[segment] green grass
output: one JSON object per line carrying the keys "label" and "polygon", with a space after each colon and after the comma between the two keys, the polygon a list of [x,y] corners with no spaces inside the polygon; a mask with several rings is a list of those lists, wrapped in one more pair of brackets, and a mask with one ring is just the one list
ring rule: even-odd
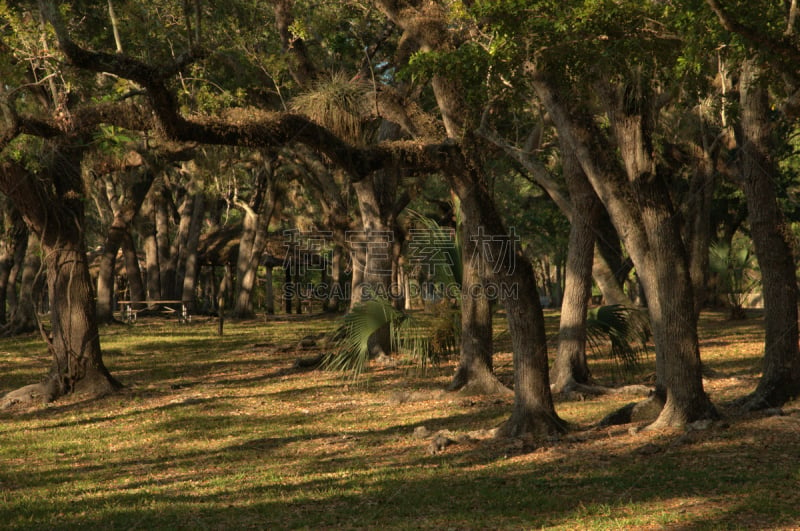
{"label": "green grass", "polygon": [[[574,428],[563,440],[526,447],[521,441],[483,440],[456,444],[433,456],[427,452],[428,441],[412,437],[415,426],[462,432],[495,427],[509,415],[510,401],[441,393],[455,365],[451,362],[421,374],[407,368],[375,368],[357,385],[336,374],[292,369],[295,358],[316,354],[294,348],[303,336],[332,329],[337,322],[325,317],[226,324],[224,337],[216,337],[216,322],[200,321],[185,325],[153,320],[101,330],[107,366],[128,387],[120,393],[97,400],[69,399],[31,409],[0,412],[0,529],[235,529],[318,528],[528,529],[791,528],[800,524],[800,412],[793,402],[781,417],[728,416],[727,425],[700,432],[629,433],[627,426],[591,430],[590,425],[633,398],[613,396],[557,402],[557,410]],[[705,386],[719,405],[751,391],[757,381],[762,323],[758,318],[731,323],[720,314],[707,314],[702,321],[702,352],[707,365],[718,373]],[[32,336],[0,341],[0,392],[38,380],[46,369],[47,358],[38,338]],[[506,341],[500,336],[496,364],[502,378],[509,379],[511,367]],[[611,380],[612,363],[592,355],[593,373],[601,380]],[[547,323],[554,331],[556,316],[550,312]]]}

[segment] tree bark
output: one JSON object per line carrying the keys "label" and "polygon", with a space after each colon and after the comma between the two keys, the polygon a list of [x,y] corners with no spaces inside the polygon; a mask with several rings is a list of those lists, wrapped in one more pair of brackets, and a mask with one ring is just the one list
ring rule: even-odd
{"label": "tree bark", "polygon": [[205,199],[203,193],[197,193],[193,202],[192,209],[192,213],[184,248],[181,253],[181,299],[184,303],[190,312],[194,311],[196,296],[196,289],[199,272],[198,257],[198,245],[203,223],[203,216],[205,209]]}
{"label": "tree bark", "polygon": [[96,397],[111,392],[122,386],[110,374],[103,363],[85,248],[82,243],[82,236],[74,234],[67,238],[46,238],[42,243],[48,280],[49,295],[51,303],[51,340],[49,344],[53,361],[46,387],[45,399],[52,400],[60,396],[72,393],[87,393]]}
{"label": "tree bark", "polygon": [[40,254],[41,250],[39,238],[35,232],[28,231],[24,258],[19,272],[20,280],[19,293],[11,314],[6,325],[3,329],[3,335],[13,335],[31,332],[37,328],[37,319],[34,299],[35,281],[40,272],[41,266]]}
{"label": "tree bark", "polygon": [[568,244],[565,287],[560,319],[558,349],[551,374],[553,382],[552,390],[555,394],[569,391],[576,384],[589,384],[590,374],[586,356],[586,342],[587,338],[586,321],[589,299],[591,295],[593,254],[595,243],[593,228],[600,212],[601,205],[577,160],[569,149],[562,149],[562,167],[575,213],[571,224]]}
{"label": "tree bark", "polygon": [[250,205],[241,205],[245,213],[237,263],[237,273],[234,316],[238,318],[250,318],[254,316],[252,295],[256,282],[258,268],[267,243],[268,229],[277,204],[276,189],[274,181],[275,177],[270,165],[266,163],[262,183],[263,190],[257,192],[261,199]]}
{"label": "tree bark", "polygon": [[[375,179],[382,178],[374,175],[353,184],[356,193],[364,231],[362,248],[363,263],[353,263],[354,273],[357,266],[362,268],[362,280],[358,295],[354,294],[358,302],[391,297],[392,271],[392,247],[394,234],[393,225],[394,220],[389,207],[380,195],[386,190],[379,190]],[[384,359],[392,354],[389,324],[378,329],[370,338],[368,345],[370,357]]]}
{"label": "tree bark", "polygon": [[650,138],[652,120],[647,115],[647,100],[638,101],[638,106],[623,107],[622,102],[630,93],[611,91],[606,96],[617,146],[626,167],[620,168],[612,156],[615,152],[586,112],[565,103],[566,96],[552,85],[544,73],[532,67],[534,87],[555,123],[560,135],[574,151],[598,196],[604,204],[634,263],[645,290],[656,349],[657,392],[665,397],[665,406],[653,427],[676,425],[716,416],[716,412],[703,389],[700,369],[699,346],[687,254],[681,239],[676,217],[662,176],[657,174]]}
{"label": "tree bark", "polygon": [[[83,186],[79,170],[81,150],[62,148],[53,151],[47,167],[35,178],[14,163],[5,163],[0,170],[0,190],[14,201],[33,234],[39,235],[44,258],[51,309],[51,331],[45,335],[53,361],[46,383],[34,386],[37,395],[48,401],[68,393],[105,394],[121,386],[110,374],[103,363],[96,320],[94,294],[92,289],[84,240],[84,219]],[[9,404],[12,391],[3,402]],[[32,400],[32,392],[26,399]]]}
{"label": "tree bark", "polygon": [[765,345],[762,376],[756,390],[742,402],[747,409],[760,409],[779,406],[800,395],[800,352],[798,348],[798,291],[793,248],[789,239],[792,233],[777,201],[775,185],[779,180],[779,172],[770,147],[771,124],[769,118],[770,111],[768,94],[764,79],[765,73],[757,58],[743,60],[740,81],[740,101],[741,115],[737,141],[740,147],[740,170],[747,203],[750,229],[761,273],[764,301],[765,333]]}
{"label": "tree bark", "polygon": [[480,230],[472,221],[480,218],[477,213],[467,211],[462,203],[462,268],[461,291],[461,339],[459,364],[448,389],[452,391],[459,390],[472,394],[503,394],[510,393],[509,389],[499,381],[493,371],[493,338],[491,301],[487,294],[486,284],[490,277],[486,262],[482,258],[478,245]]}
{"label": "tree bark", "polygon": [[17,250],[27,244],[27,231],[23,222],[16,209],[7,209],[4,213],[4,231],[3,238],[0,242],[0,327],[5,326],[9,314],[8,309],[8,292],[16,290],[15,282],[11,275],[15,260],[19,260]]}
{"label": "tree bark", "polygon": [[146,293],[144,285],[142,281],[142,274],[139,259],[133,238],[129,230],[125,230],[121,244],[127,280],[130,293],[130,300],[140,302],[146,301]]}
{"label": "tree bark", "polygon": [[176,264],[177,256],[173,256],[172,251],[170,228],[169,203],[171,200],[168,196],[169,192],[166,186],[162,185],[158,193],[154,195],[156,234],[158,252],[158,263],[160,267],[160,296],[166,299],[173,299],[175,295]]}
{"label": "tree bark", "polygon": [[146,297],[147,301],[161,300],[161,278],[159,262],[159,250],[155,219],[156,211],[154,204],[153,195],[151,194],[145,204],[142,221],[139,225],[139,233],[143,242],[143,248],[145,256],[146,288]]}

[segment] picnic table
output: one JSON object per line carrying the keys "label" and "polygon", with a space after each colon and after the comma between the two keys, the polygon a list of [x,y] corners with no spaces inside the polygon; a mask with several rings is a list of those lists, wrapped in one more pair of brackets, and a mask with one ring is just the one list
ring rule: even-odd
{"label": "picnic table", "polygon": [[[183,323],[187,323],[191,321],[191,316],[188,311],[188,301],[176,300],[155,300],[139,301],[121,300],[117,303],[122,307],[122,312],[127,322],[135,322],[137,319],[137,314],[141,311],[150,309],[154,306],[163,306],[168,312],[178,312],[178,310],[169,306],[180,306],[179,322]],[[134,305],[141,305],[146,308],[135,309]]]}

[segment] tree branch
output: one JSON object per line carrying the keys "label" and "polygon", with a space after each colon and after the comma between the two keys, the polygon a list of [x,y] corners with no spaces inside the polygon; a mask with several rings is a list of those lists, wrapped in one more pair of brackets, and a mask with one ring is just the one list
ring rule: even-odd
{"label": "tree branch", "polygon": [[752,27],[735,20],[731,14],[724,8],[719,0],[706,0],[709,6],[717,16],[721,24],[726,30],[739,35],[759,48],[768,51],[781,64],[784,71],[797,72],[800,64],[800,50],[792,40],[790,34],[786,34],[779,38],[772,37]]}

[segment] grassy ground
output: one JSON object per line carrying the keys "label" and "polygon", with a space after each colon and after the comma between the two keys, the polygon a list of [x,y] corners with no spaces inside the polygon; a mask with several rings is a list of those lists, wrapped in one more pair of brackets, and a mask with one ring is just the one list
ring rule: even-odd
{"label": "grassy ground", "polygon": [[[303,335],[330,330],[336,322],[326,317],[227,324],[224,338],[216,338],[216,322],[200,320],[187,325],[155,320],[105,328],[101,333],[108,367],[128,388],[119,394],[94,401],[68,400],[30,410],[0,412],[0,529],[266,529],[283,528],[490,529],[550,528],[559,529],[791,529],[800,525],[800,406],[788,403],[782,416],[737,416],[723,404],[752,390],[757,382],[762,324],[757,318],[731,323],[720,314],[707,314],[702,321],[702,355],[715,376],[705,381],[706,389],[728,418],[707,431],[634,432],[627,426],[597,429],[591,425],[632,398],[616,396],[559,401],[557,411],[574,429],[560,440],[538,443],[484,438],[482,432],[431,455],[428,439],[414,436],[415,427],[452,431],[451,437],[498,426],[509,414],[510,401],[441,393],[453,370],[452,362],[421,374],[407,368],[376,368],[357,386],[335,374],[293,369],[295,358],[315,353],[295,348]],[[0,341],[0,392],[38,380],[48,361],[38,337]],[[593,356],[593,371],[601,381],[611,381],[613,363]],[[508,378],[512,361],[508,352],[497,355],[498,372]],[[499,351],[509,348],[501,335]],[[636,378],[645,381],[649,370]]]}

